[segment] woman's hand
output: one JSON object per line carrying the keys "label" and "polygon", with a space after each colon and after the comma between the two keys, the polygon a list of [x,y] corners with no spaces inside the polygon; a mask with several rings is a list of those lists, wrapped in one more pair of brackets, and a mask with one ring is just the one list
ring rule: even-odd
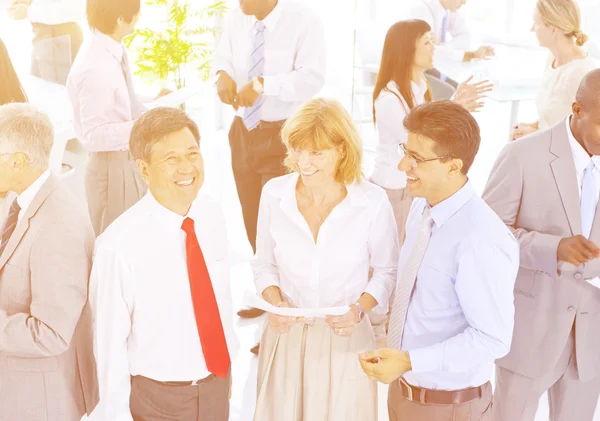
{"label": "woman's hand", "polygon": [[354,327],[358,324],[359,314],[358,308],[354,305],[351,305],[349,311],[345,314],[341,316],[326,316],[326,323],[330,325],[335,334],[339,336],[351,336],[353,332]]}
{"label": "woman's hand", "polygon": [[512,138],[512,140],[515,140],[535,132],[537,131],[537,129],[534,125],[525,123],[520,123],[513,129]]}
{"label": "woman's hand", "polygon": [[[305,321],[303,317],[295,317],[283,316],[271,313],[268,313],[268,322],[271,329],[275,334],[288,334],[294,324]],[[285,301],[280,303],[277,307],[281,307],[290,308],[290,305]]]}
{"label": "woman's hand", "polygon": [[453,101],[461,105],[469,111],[472,112],[477,112],[484,106],[483,99],[486,95],[489,92],[493,89],[493,85],[490,81],[486,80],[474,83],[470,83],[474,76],[472,76],[459,85],[455,94]]}

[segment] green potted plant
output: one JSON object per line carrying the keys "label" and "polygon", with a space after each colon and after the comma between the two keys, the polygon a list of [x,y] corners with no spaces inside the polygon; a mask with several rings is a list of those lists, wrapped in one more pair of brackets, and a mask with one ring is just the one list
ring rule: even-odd
{"label": "green potted plant", "polygon": [[214,47],[215,39],[219,31],[219,19],[225,15],[228,9],[225,1],[217,1],[207,6],[198,6],[199,0],[146,0],[145,4],[150,7],[145,9],[144,15],[158,14],[167,17],[158,23],[153,23],[153,28],[140,28],[126,40],[126,44],[136,57],[134,73],[150,84],[160,83],[164,85],[171,82],[177,90],[185,87],[189,78],[204,80],[208,79]]}

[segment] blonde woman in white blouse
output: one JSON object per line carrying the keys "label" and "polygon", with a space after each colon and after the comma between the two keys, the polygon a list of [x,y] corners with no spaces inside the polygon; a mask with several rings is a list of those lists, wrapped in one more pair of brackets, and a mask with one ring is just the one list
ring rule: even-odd
{"label": "blonde woman in white blouse", "polygon": [[[384,190],[364,180],[361,172],[362,144],[350,116],[340,103],[334,100],[316,99],[307,103],[288,119],[282,130],[282,138],[288,152],[285,163],[291,174],[271,180],[263,187],[258,218],[257,251],[252,264],[258,293],[274,306],[291,306],[301,308],[323,308],[337,306],[349,306],[344,316],[305,320],[269,314],[260,346],[255,421],[364,421],[377,419],[377,385],[362,372],[358,358],[359,352],[375,346],[374,333],[366,313],[376,307],[385,313],[395,284],[399,247],[393,211]],[[369,277],[370,267],[374,273]]]}
{"label": "blonde woman in white blouse", "polygon": [[597,67],[596,64],[583,47],[589,37],[581,31],[581,20],[579,7],[574,0],[538,0],[534,14],[534,21],[532,29],[535,33],[540,45],[548,49],[551,54],[551,59],[542,78],[541,88],[536,99],[539,120],[533,123],[521,123],[516,126],[512,134],[514,140],[539,130],[544,130],[554,126],[566,118],[570,114],[577,90],[583,77],[590,71]]}

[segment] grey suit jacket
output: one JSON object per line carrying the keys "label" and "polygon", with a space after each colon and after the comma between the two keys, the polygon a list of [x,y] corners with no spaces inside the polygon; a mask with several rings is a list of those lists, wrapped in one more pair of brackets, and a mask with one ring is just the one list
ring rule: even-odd
{"label": "grey suit jacket", "polygon": [[0,259],[0,421],[79,421],[85,412],[91,413],[98,400],[96,371],[93,352],[91,311],[87,302],[89,277],[94,241],[93,229],[86,213],[65,185],[52,175],[41,188],[17,225]]}
{"label": "grey suit jacket", "polygon": [[[520,243],[520,268],[515,287],[515,324],[511,352],[497,363],[501,366],[528,377],[540,378],[556,365],[574,324],[576,331],[576,354],[580,380],[586,381],[600,375],[600,290],[585,281],[600,275],[600,260],[596,259],[580,267],[557,261],[557,247],[562,238],[581,234],[580,202],[574,160],[569,143],[566,126],[564,121],[553,128],[521,139],[506,146],[500,155],[491,173],[483,198],[512,231]],[[600,208],[598,206],[590,238],[595,244],[600,245]]]}

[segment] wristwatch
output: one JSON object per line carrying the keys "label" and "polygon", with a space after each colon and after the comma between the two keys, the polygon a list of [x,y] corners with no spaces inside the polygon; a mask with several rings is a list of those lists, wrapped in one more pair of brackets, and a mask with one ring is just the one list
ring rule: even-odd
{"label": "wristwatch", "polygon": [[354,304],[357,308],[359,312],[358,323],[360,323],[363,319],[365,315],[365,313],[361,305],[357,302],[354,303]]}
{"label": "wristwatch", "polygon": [[254,77],[252,81],[252,87],[255,92],[260,95],[261,94],[263,93],[263,85],[260,81],[258,77]]}

